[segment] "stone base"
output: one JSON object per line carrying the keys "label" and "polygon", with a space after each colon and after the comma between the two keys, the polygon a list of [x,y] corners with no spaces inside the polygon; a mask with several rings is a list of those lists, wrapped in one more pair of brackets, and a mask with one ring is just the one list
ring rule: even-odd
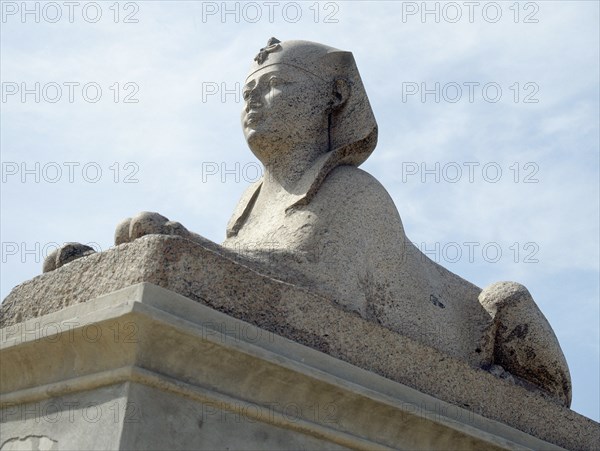
{"label": "stone base", "polygon": [[[574,420],[580,436],[568,436],[573,424],[554,418],[555,425],[562,429],[562,437],[555,444],[448,403],[216,311],[180,295],[146,282],[2,330],[0,383],[2,416],[0,449],[244,449],[531,449],[592,448],[599,429],[581,417]],[[544,412],[534,412],[542,423]]]}
{"label": "stone base", "polygon": [[[74,392],[83,393],[96,388],[124,384],[123,400],[130,403],[134,384],[148,385],[160,390],[169,385],[165,381],[149,383],[168,376],[177,387],[184,381],[192,393],[198,386],[251,403],[249,409],[287,403],[309,402],[304,409],[325,409],[325,414],[348,409],[337,384],[353,383],[402,406],[403,418],[438,416],[471,426],[471,417],[506,425],[549,443],[567,448],[592,449],[600,440],[600,425],[562,406],[542,390],[528,388],[489,373],[461,359],[393,331],[341,308],[338,304],[309,287],[283,282],[263,273],[263,269],[237,261],[235,256],[208,240],[204,246],[178,237],[150,235],[107,251],[82,258],[17,286],[0,307],[0,324],[3,342],[0,383],[6,418],[33,403]],[[393,413],[374,407],[362,412],[350,409],[352,416],[338,418],[343,427],[332,429],[393,447],[406,443],[394,434],[419,434],[413,420],[386,420]],[[335,380],[317,397],[314,386],[266,363],[287,368],[294,362]],[[245,346],[270,354],[272,361],[256,357],[247,361]],[[433,448],[435,443],[417,442],[401,446]],[[241,412],[226,406],[217,408],[226,412]],[[303,411],[301,418],[319,425]],[[362,430],[366,426],[376,431],[373,435]],[[280,409],[277,418],[291,413]],[[223,351],[231,345],[240,351]],[[188,396],[169,389],[178,396]]]}

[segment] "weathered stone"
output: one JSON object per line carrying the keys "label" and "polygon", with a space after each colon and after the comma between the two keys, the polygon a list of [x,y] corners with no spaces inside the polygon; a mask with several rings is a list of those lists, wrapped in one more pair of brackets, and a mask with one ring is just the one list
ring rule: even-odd
{"label": "weathered stone", "polygon": [[[196,282],[206,285],[205,302],[222,306],[226,314],[149,283],[138,284],[0,330],[0,444],[31,445],[36,437],[61,449],[385,449],[469,450],[530,449],[592,449],[598,442],[600,426],[544,397],[472,368],[375,325],[369,328],[359,316],[342,311],[323,299],[292,286],[263,278],[241,267],[236,289],[224,297],[223,288],[237,278],[213,282],[216,290],[211,297],[209,277],[215,275],[209,267],[217,262],[206,252],[189,257],[205,256],[206,267]],[[437,380],[437,389],[463,398],[453,404],[374,374],[379,360],[384,359],[398,378],[410,377],[417,385]],[[365,362],[365,370],[294,342],[305,340],[312,333],[329,342],[330,352]],[[186,264],[186,256],[171,254],[161,261],[167,270],[160,277],[182,290],[186,284],[174,263]],[[232,317],[232,313],[252,316],[255,322],[282,324],[281,330],[294,336],[294,341]],[[110,265],[96,255],[78,260],[57,270],[51,277],[66,276],[77,265]],[[164,244],[181,238],[146,237],[124,247],[130,259],[145,241]],[[253,305],[275,314],[261,319]],[[307,333],[293,332],[287,323],[299,324]],[[510,421],[493,421],[492,417],[507,417]]]}
{"label": "weathered stone", "polygon": [[[238,255],[208,241],[203,245],[178,237],[150,235],[106,251],[76,260],[52,272],[41,275],[16,287],[2,305],[1,326],[4,334],[20,335],[19,330],[36,330],[35,325],[20,325],[23,321],[34,319],[76,304],[84,304],[91,300],[141,282],[148,282],[180,294],[228,315],[366,370],[433,396],[438,399],[508,425],[550,442],[568,448],[586,448],[574,445],[584,435],[587,444],[598,430],[593,422],[561,406],[546,392],[531,386],[518,385],[505,378],[496,376],[449,354],[417,340],[397,333],[376,322],[344,309],[332,299],[319,295],[316,291],[281,281],[257,272],[249,261],[233,260]],[[98,360],[126,358],[132,350],[122,347],[117,354],[97,354]],[[60,364],[63,377],[67,378],[73,367]],[[97,353],[105,347],[94,343],[89,351]],[[19,365],[19,359],[4,358],[3,362]],[[159,351],[156,344],[146,347],[148,353]],[[40,349],[39,356],[54,349],[50,340],[48,351]],[[36,377],[29,369],[27,377],[34,381]],[[117,299],[125,300],[126,296],[115,293]],[[180,312],[182,316],[191,318],[190,313]],[[48,370],[42,365],[39,375]],[[154,340],[151,333],[145,337]],[[196,371],[190,368],[189,376]]]}
{"label": "weathered stone", "polygon": [[117,225],[114,237],[115,245],[126,243],[146,235],[153,234],[175,235],[177,236],[190,237],[191,233],[182,225],[178,222],[170,221],[165,217],[155,212],[141,212],[131,218],[126,218]]}
{"label": "weathered stone", "polygon": [[510,282],[495,284],[483,291],[429,259],[408,240],[393,199],[375,178],[358,168],[374,150],[379,130],[352,54],[309,41],[279,41],[273,37],[254,59],[244,87],[243,132],[250,149],[264,165],[263,177],[245,191],[227,227],[227,238],[221,247],[158,213],[144,212],[120,222],[115,231],[115,249],[93,255],[82,245],[71,243],[45,260],[44,275],[15,288],[1,307],[0,325],[10,326],[139,282],[152,282],[250,323],[458,405],[471,406],[484,415],[523,428],[540,426],[535,420],[518,418],[512,403],[525,398],[532,407],[538,398],[570,406],[571,384],[567,364],[552,329],[525,288]]}
{"label": "weathered stone", "polygon": [[[529,295],[518,304],[506,302],[501,325],[478,299],[480,289],[432,261],[415,247],[406,236],[397,210],[390,196],[376,179],[356,167],[366,160],[376,146],[377,125],[352,54],[309,41],[279,41],[273,37],[255,58],[245,84],[242,126],[249,148],[265,166],[264,176],[245,192],[229,223],[224,247],[246,259],[259,271],[315,290],[334,300],[346,309],[476,366],[502,365],[509,372],[551,393],[568,406],[571,399],[570,377],[562,351],[549,325]],[[205,245],[207,240],[157,213],[143,212],[121,222],[115,230],[115,244],[124,244],[149,234],[177,235]],[[535,329],[536,340],[514,340],[497,329],[518,327]],[[49,262],[45,270],[51,270],[84,253],[58,251],[73,256],[63,262]],[[527,315],[527,322],[512,323],[521,311],[538,312]],[[558,370],[545,370],[557,362],[561,362]],[[518,364],[506,354],[516,353]],[[537,355],[535,359],[521,358],[525,355]]]}
{"label": "weathered stone", "polygon": [[95,252],[93,248],[89,246],[75,242],[71,242],[64,245],[48,254],[43,263],[43,272],[47,272],[52,271],[74,260],[91,254]]}
{"label": "weathered stone", "polygon": [[[436,264],[414,246],[405,234],[401,219],[391,197],[377,180],[357,167],[370,155],[376,145],[377,127],[367,96],[351,53],[307,41],[280,41],[273,39],[259,53],[251,67],[244,89],[245,106],[242,115],[242,126],[249,147],[265,167],[263,178],[246,190],[231,219],[223,246],[267,262],[278,270],[283,281],[289,272],[300,273],[342,306],[404,335],[412,337],[476,365],[487,366],[496,361],[496,350],[504,348],[502,340],[510,338],[496,332],[493,319],[478,300],[481,289]],[[530,369],[528,359],[519,359],[519,366],[507,365],[506,370],[516,369],[515,375],[546,390],[569,406],[571,398],[570,377],[562,351],[543,314],[526,316],[538,339],[512,342],[518,353],[537,354]],[[540,312],[530,295],[517,310]],[[562,362],[559,370],[543,371],[556,362]],[[506,318],[519,316],[508,312]],[[509,302],[504,309],[512,310]],[[509,318],[506,327],[513,326]]]}
{"label": "weathered stone", "polygon": [[571,384],[569,370],[563,354],[556,351],[560,346],[553,330],[525,287],[515,282],[499,282],[486,287],[479,296],[479,300],[494,320],[491,328],[495,345],[493,356],[493,363],[502,366],[506,371],[547,389],[553,393],[557,393],[566,405],[571,405]]}

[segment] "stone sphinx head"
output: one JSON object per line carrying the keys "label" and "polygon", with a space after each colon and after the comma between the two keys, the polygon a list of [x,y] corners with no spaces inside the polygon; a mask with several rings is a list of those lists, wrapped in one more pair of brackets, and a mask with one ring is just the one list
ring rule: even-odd
{"label": "stone sphinx head", "polygon": [[377,141],[377,125],[356,65],[352,53],[309,41],[279,41],[272,37],[255,57],[245,82],[243,94],[245,102],[242,114],[242,124],[245,137],[251,150],[264,165],[276,164],[281,153],[298,153],[298,158],[309,159],[327,172],[336,166],[345,164],[357,166],[364,162],[374,149]]}

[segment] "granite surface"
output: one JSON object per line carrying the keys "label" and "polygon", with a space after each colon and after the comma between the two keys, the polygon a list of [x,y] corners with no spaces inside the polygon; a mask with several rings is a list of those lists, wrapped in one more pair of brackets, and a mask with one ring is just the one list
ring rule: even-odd
{"label": "granite surface", "polygon": [[[565,443],[565,436],[595,433],[597,424],[560,405],[554,397],[544,391],[486,371],[466,361],[411,337],[404,336],[375,321],[370,321],[312,290],[261,274],[251,262],[242,263],[217,245],[207,241],[206,246],[180,237],[149,235],[104,252],[90,255],[73,261],[51,272],[43,274],[16,287],[5,300],[1,308],[1,327],[6,327],[77,304],[140,282],[149,282],[175,292],[234,317],[400,383],[557,444]],[[575,430],[581,424],[587,424],[586,428]]]}

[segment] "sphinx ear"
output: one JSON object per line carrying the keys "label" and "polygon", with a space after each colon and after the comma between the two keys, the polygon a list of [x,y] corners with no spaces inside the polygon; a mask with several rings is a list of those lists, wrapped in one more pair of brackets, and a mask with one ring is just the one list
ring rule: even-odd
{"label": "sphinx ear", "polygon": [[343,78],[336,78],[333,84],[333,90],[331,104],[331,111],[335,112],[341,108],[347,101],[350,95],[350,86],[347,80]]}

